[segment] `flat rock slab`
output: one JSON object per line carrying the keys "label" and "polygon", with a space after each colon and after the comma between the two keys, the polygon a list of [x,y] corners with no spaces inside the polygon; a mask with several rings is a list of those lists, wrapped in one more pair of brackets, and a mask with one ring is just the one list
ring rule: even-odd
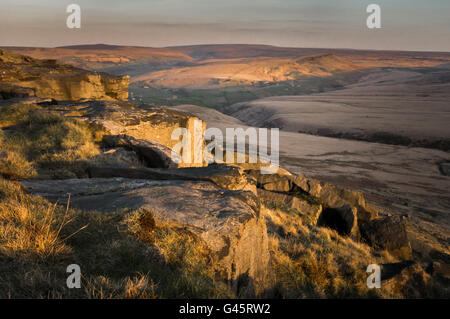
{"label": "flat rock slab", "polygon": [[21,182],[30,193],[42,196],[54,202],[66,204],[69,192],[71,194],[70,205],[87,211],[113,212],[122,209],[134,209],[143,208],[153,213],[156,221],[165,221],[177,223],[182,225],[205,241],[212,253],[216,255],[222,268],[237,291],[240,277],[245,276],[251,278],[251,284],[256,290],[263,285],[267,271],[268,261],[267,231],[264,220],[259,217],[257,198],[249,191],[234,191],[221,188],[209,181],[171,180],[151,180],[116,178],[92,178],[90,179],[50,180],[30,180]]}
{"label": "flat rock slab", "polygon": [[94,178],[103,178],[118,177],[134,179],[159,180],[181,180],[208,181],[213,183],[222,188],[233,190],[242,190],[251,191],[256,195],[256,184],[244,174],[244,171],[239,167],[223,165],[211,165],[207,167],[197,167],[173,169],[147,168],[131,168],[109,167],[92,167],[88,168],[89,177]]}

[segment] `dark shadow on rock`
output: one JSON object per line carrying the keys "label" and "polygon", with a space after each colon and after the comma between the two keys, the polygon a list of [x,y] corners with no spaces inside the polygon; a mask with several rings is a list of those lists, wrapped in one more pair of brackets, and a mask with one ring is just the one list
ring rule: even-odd
{"label": "dark shadow on rock", "polygon": [[253,279],[247,274],[249,273],[243,273],[245,274],[241,274],[233,281],[232,286],[233,286],[233,290],[238,297],[243,298],[256,298],[256,294]]}
{"label": "dark shadow on rock", "polygon": [[125,135],[108,135],[103,137],[102,143],[106,146],[111,147],[121,147],[131,151],[135,152],[139,159],[146,167],[153,168],[176,168],[177,164],[172,161],[171,156],[171,150],[164,145],[146,140],[141,140]]}
{"label": "dark shadow on rock", "polygon": [[408,261],[404,261],[396,263],[392,263],[382,264],[381,267],[381,280],[387,280],[392,278],[398,275],[406,268],[411,266],[415,264],[415,262],[410,260],[406,260]]}
{"label": "dark shadow on rock", "polygon": [[352,208],[348,207],[350,213],[346,214],[349,216],[344,215],[345,211],[343,209],[329,208],[325,208],[320,215],[317,224],[317,226],[325,227],[336,230],[340,235],[350,235],[354,224],[354,216],[351,215],[351,209]]}
{"label": "dark shadow on rock", "polygon": [[360,225],[361,236],[369,245],[377,249],[386,249],[393,255],[401,259],[406,260],[412,259],[412,251],[409,239],[408,240],[406,219],[399,216],[387,216],[387,217],[375,219]]}

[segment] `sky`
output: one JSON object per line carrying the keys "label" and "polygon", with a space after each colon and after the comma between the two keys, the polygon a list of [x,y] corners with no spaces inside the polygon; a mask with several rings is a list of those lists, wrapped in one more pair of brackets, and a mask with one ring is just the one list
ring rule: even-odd
{"label": "sky", "polygon": [[[450,51],[450,0],[262,0],[40,0],[0,0],[0,46],[27,46],[50,47],[78,44],[90,44],[99,43],[158,47],[200,44],[265,44],[289,47],[342,48],[393,50]],[[66,25],[66,7],[73,2],[81,6],[81,29],[69,29]],[[381,29],[369,29],[366,25],[366,7],[373,2],[381,7]]]}

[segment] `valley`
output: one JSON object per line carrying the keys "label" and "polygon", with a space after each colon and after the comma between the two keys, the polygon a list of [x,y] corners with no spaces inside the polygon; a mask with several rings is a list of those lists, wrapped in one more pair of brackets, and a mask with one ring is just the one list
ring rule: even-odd
{"label": "valley", "polygon": [[280,127],[281,167],[342,186],[361,190],[382,209],[397,214],[410,214],[417,225],[416,233],[425,232],[429,243],[448,251],[449,217],[450,199],[448,193],[450,182],[440,169],[440,164],[450,162],[450,133],[448,125],[450,121],[450,54],[442,52],[360,51],[356,50],[287,48],[258,45],[215,45],[172,47],[158,49],[101,45],[88,45],[56,48],[13,48],[18,52],[41,58],[58,58],[63,62],[120,75],[130,75],[129,99],[135,103],[172,107],[195,115],[208,123],[208,127]]}
{"label": "valley", "polygon": [[[98,287],[104,285],[111,296],[147,297],[156,294],[164,298],[187,296],[195,298],[226,297],[302,298],[307,297],[383,297],[446,296],[450,250],[450,206],[448,166],[450,162],[450,53],[286,48],[258,45],[214,45],[153,48],[117,46],[99,44],[52,48],[10,47],[0,51],[0,126],[1,158],[0,201],[9,222],[14,214],[9,202],[28,212],[36,208],[46,221],[45,208],[48,203],[67,202],[67,212],[76,224],[63,234],[80,231],[81,235],[65,242],[55,240],[63,253],[55,256],[60,264],[67,258],[76,258],[88,265],[92,290],[70,293],[72,297],[97,297]],[[206,121],[206,128],[268,128],[280,128],[280,171],[265,177],[256,166],[215,164],[181,165],[170,158],[175,142],[169,137],[174,129],[185,128],[192,133],[195,119]],[[393,281],[384,281],[386,288],[378,292],[369,291],[365,285],[364,270],[368,261],[396,265],[412,262],[397,272]],[[129,274],[148,272],[137,279],[145,287],[118,293],[114,286],[123,288]],[[20,260],[18,249],[5,248],[4,260]],[[100,251],[98,261],[109,266],[100,266],[95,258],[83,257]],[[20,264],[22,272],[30,272],[30,263]],[[57,289],[51,291],[54,297],[68,296]],[[58,216],[65,216],[60,205],[54,206]],[[99,284],[103,275],[112,277],[110,282]],[[87,233],[82,231],[86,224],[93,225]]]}
{"label": "valley", "polygon": [[[402,146],[317,136],[280,130],[280,165],[290,171],[332,183],[341,187],[362,191],[370,202],[386,213],[397,215],[408,214],[414,227],[409,230],[422,239],[414,242],[416,251],[427,255],[430,250],[437,249],[449,252],[448,234],[450,233],[450,198],[448,192],[450,181],[448,176],[443,176],[439,170],[439,163],[450,161],[450,153],[437,150]],[[229,127],[248,127],[235,118],[207,108],[189,105],[181,105],[174,108],[197,116],[208,123],[208,127],[216,127],[224,130]]]}

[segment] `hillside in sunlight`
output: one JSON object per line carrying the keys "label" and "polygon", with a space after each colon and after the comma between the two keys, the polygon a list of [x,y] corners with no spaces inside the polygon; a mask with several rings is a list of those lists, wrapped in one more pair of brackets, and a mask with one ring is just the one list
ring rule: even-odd
{"label": "hillside in sunlight", "polygon": [[345,58],[330,54],[324,55],[295,58],[251,58],[220,60],[208,60],[193,66],[163,70],[142,75],[133,78],[132,82],[136,83],[140,81],[142,85],[165,87],[214,87],[227,86],[263,84],[296,80],[311,76],[330,76],[339,73],[354,71],[359,68]]}

